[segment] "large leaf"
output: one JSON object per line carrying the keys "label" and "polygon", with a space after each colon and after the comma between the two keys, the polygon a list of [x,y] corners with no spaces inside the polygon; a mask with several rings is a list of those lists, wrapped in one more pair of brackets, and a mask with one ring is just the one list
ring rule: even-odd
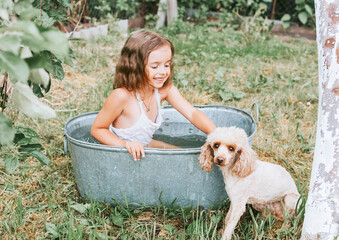
{"label": "large leaf", "polygon": [[304,11],[302,13],[301,11],[298,15],[298,17],[301,23],[305,25],[307,23],[308,17],[307,13]]}
{"label": "large leaf", "polygon": [[56,114],[53,109],[39,101],[39,100],[33,93],[30,87],[25,84],[18,82],[15,86],[15,88],[12,95],[12,101],[15,106],[21,111],[27,115],[33,118],[38,118],[47,119],[56,117]]}
{"label": "large leaf", "polygon": [[18,55],[20,48],[20,41],[21,41],[18,35],[8,34],[6,35],[2,35],[0,38],[0,51],[7,51],[13,53],[14,55]]}
{"label": "large leaf", "polygon": [[4,165],[6,172],[11,173],[13,173],[19,165],[19,161],[18,157],[15,156],[15,157],[6,158],[4,161]]}
{"label": "large leaf", "polygon": [[19,81],[24,83],[27,82],[29,75],[29,68],[25,61],[19,57],[10,52],[0,52],[0,69],[2,69],[9,73],[10,78],[12,83],[15,83]]}
{"label": "large leaf", "polygon": [[52,64],[50,60],[50,57],[40,54],[36,54],[38,55],[31,56],[24,59],[28,65],[30,69],[45,68],[48,66],[50,66]]}
{"label": "large leaf", "polygon": [[9,144],[13,141],[15,134],[16,130],[13,128],[12,127],[12,122],[8,119],[5,116],[1,111],[0,114],[0,144],[2,145]]}
{"label": "large leaf", "polygon": [[18,21],[6,30],[10,31],[21,32],[25,34],[24,36],[28,36],[31,38],[36,40],[37,42],[38,43],[43,41],[44,40],[40,33],[38,28],[33,22],[27,21]]}
{"label": "large leaf", "polygon": [[39,138],[39,134],[35,131],[32,129],[28,127],[21,126],[17,126],[16,129],[16,134],[23,134],[25,138]]}
{"label": "large leaf", "polygon": [[39,25],[45,28],[50,27],[54,26],[52,25],[57,21],[51,17],[49,17],[47,13],[45,11],[41,11],[41,16],[38,17],[40,18],[35,19],[35,22]]}
{"label": "large leaf", "polygon": [[42,152],[38,151],[30,151],[32,152],[28,152],[27,154],[32,156],[38,160],[41,161],[39,162],[45,165],[48,165],[49,164],[49,160]]}
{"label": "large leaf", "polygon": [[313,16],[314,14],[314,12],[311,7],[307,4],[305,5],[305,9],[310,16]]}
{"label": "large leaf", "polygon": [[281,21],[286,22],[286,21],[290,21],[291,20],[291,16],[288,14],[284,14],[282,18],[281,17]]}
{"label": "large leaf", "polygon": [[29,78],[30,81],[36,84],[43,85],[44,88],[48,88],[46,87],[48,86],[50,81],[50,77],[49,75],[44,69],[40,68],[38,69],[31,69],[30,73]]}
{"label": "large leaf", "polygon": [[40,15],[40,10],[32,7],[32,5],[30,1],[29,1],[22,0],[15,3],[14,11],[19,15],[20,20],[31,20],[31,19]]}
{"label": "large leaf", "polygon": [[45,50],[47,50],[53,53],[57,58],[62,59],[66,58],[69,54],[69,50],[68,39],[65,34],[55,29],[51,28],[50,27],[48,31],[42,31],[41,34],[44,37],[45,41]]}

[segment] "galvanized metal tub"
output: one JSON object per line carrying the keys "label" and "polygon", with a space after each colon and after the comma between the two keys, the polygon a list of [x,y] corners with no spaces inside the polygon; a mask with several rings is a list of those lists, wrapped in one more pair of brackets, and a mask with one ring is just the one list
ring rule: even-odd
{"label": "galvanized metal tub", "polygon": [[[100,144],[90,136],[90,128],[98,112],[91,112],[74,117],[67,122],[65,128],[65,153],[69,149],[77,183],[81,196],[110,203],[118,203],[130,206],[135,204],[140,205],[150,205],[169,204],[173,203],[185,207],[191,207],[202,206],[206,208],[214,208],[220,205],[226,198],[225,186],[219,168],[214,167],[210,173],[203,172],[198,164],[200,148],[204,143],[206,135],[196,128],[185,118],[170,106],[164,106],[164,122],[156,132],[154,138],[184,147],[176,150],[145,148],[146,157],[137,162],[133,161],[132,157],[125,148],[108,146]],[[232,107],[215,105],[201,106],[194,106],[202,111],[218,126],[235,126],[245,129],[251,144],[256,130],[256,121],[252,118],[253,104],[251,113]]]}

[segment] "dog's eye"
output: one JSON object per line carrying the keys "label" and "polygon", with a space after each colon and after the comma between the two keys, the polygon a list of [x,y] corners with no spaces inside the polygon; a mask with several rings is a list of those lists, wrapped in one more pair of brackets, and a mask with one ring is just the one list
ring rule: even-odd
{"label": "dog's eye", "polygon": [[217,149],[218,147],[219,149],[219,143],[218,145],[217,143],[212,146]]}
{"label": "dog's eye", "polygon": [[234,148],[231,146],[228,147],[229,151],[234,152]]}

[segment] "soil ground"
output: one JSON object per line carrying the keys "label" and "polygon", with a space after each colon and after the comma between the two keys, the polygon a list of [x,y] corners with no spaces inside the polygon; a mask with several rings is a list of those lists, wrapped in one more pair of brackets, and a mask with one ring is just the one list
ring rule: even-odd
{"label": "soil ground", "polygon": [[316,40],[316,32],[313,30],[312,29],[300,26],[292,26],[287,29],[283,29],[282,25],[274,25],[274,26],[271,32],[272,33],[279,36],[284,37],[288,36],[291,37],[300,37],[305,38],[311,40]]}

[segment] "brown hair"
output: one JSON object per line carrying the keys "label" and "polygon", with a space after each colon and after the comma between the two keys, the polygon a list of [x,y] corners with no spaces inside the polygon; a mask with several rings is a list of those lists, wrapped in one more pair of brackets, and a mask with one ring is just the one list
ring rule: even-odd
{"label": "brown hair", "polygon": [[170,46],[172,53],[172,58],[170,64],[170,74],[168,79],[164,84],[164,86],[168,86],[172,83],[173,69],[173,64],[174,48],[173,44],[169,40],[154,32],[141,30],[134,33],[128,38],[124,46],[121,51],[121,55],[118,63],[116,66],[116,74],[114,80],[113,87],[115,88],[124,87],[128,90],[137,90],[144,89],[148,82],[147,75],[145,71],[145,67],[150,53],[155,50],[162,46],[166,45]]}

